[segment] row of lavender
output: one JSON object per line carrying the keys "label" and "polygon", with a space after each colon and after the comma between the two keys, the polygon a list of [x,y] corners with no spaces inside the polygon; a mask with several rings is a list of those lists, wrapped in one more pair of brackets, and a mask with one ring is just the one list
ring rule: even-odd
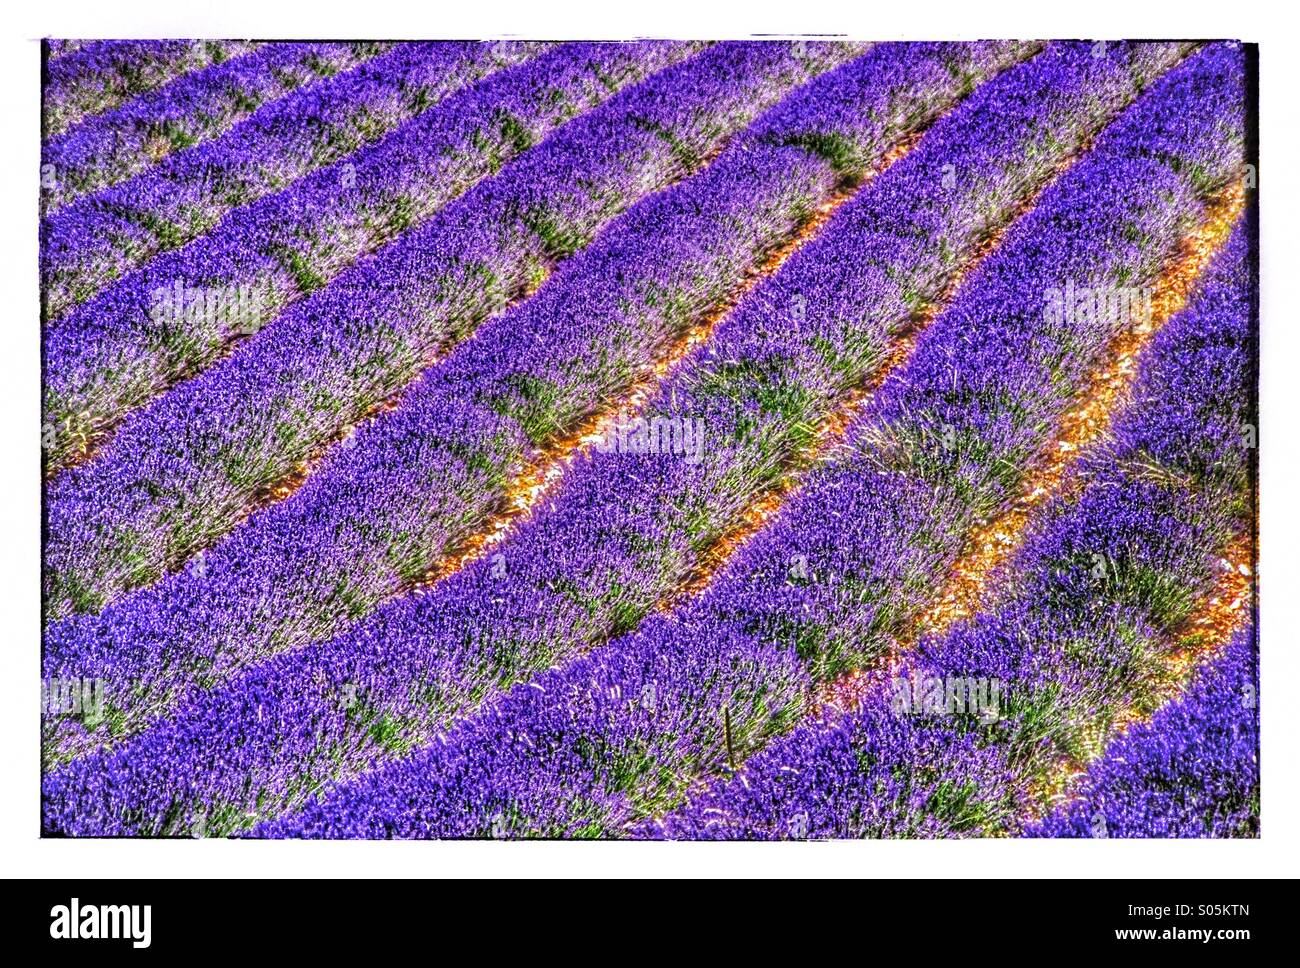
{"label": "row of lavender", "polygon": [[171,41],[100,41],[88,43],[48,61],[43,86],[43,116],[46,135],[60,135],[88,117],[111,110],[130,98],[154,90],[191,71],[234,58],[253,50],[256,45],[244,42],[175,40]]}
{"label": "row of lavender", "polygon": [[[1014,483],[1000,468],[1023,467],[1113,331],[1100,320],[1049,320],[1042,311],[1042,294],[1060,272],[1104,283],[1149,280],[1196,209],[1190,187],[1159,162],[1142,161],[1194,89],[1204,95],[1206,78],[1220,78],[1218,105],[1230,106],[1234,83],[1222,60],[1203,55],[1162,83],[1103,136],[1095,150],[1051,188],[919,341],[914,356],[887,384],[849,436],[854,454],[819,471],[774,523],[740,553],[698,601],[513,692],[420,754],[355,782],[260,833],[270,836],[616,836],[637,820],[671,809],[697,780],[730,767],[799,717],[815,682],[854,664],[875,660],[957,552],[975,509],[1005,500]],[[1207,162],[1223,178],[1233,169],[1208,122],[1177,143],[1161,143],[1178,163]],[[950,451],[917,442],[935,431],[935,418],[953,428],[958,444]],[[1126,225],[1139,228],[1142,243],[1118,246]],[[1002,377],[997,395],[984,382],[990,369]]]}
{"label": "row of lavender", "polygon": [[[1251,455],[1241,428],[1252,421],[1249,382],[1252,332],[1246,231],[1239,229],[1214,266],[1193,304],[1164,327],[1140,361],[1134,397],[1113,426],[1112,439],[1089,453],[1066,490],[1053,500],[1001,578],[1005,598],[998,606],[921,643],[915,655],[868,694],[859,711],[798,730],[754,758],[741,776],[718,783],[643,833],[680,838],[943,836],[1015,832],[1056,783],[1062,767],[1080,761],[1121,714],[1147,712],[1167,676],[1160,660],[1171,635],[1213,583],[1219,554],[1238,517]],[[1144,774],[1139,762],[1127,773],[1111,761],[1090,781],[1084,802],[1032,831],[1042,834],[1088,829],[1093,835],[1240,834],[1248,831],[1254,761],[1235,740],[1207,763],[1147,773],[1154,781],[1230,763],[1231,775],[1192,789],[1164,791],[1164,804],[1173,808],[1165,826],[1159,801],[1112,805],[1096,798]],[[995,683],[982,706],[948,702],[948,683]],[[941,684],[943,701],[930,705],[899,701],[898,683]],[[1114,756],[1160,743],[1147,730],[1120,744]],[[1220,713],[1235,722],[1254,715],[1224,709]],[[1174,711],[1162,718],[1174,730],[1183,719]],[[1209,733],[1200,742],[1223,741],[1224,733]],[[1236,702],[1253,702],[1255,693],[1242,693]]]}
{"label": "row of lavender", "polygon": [[374,54],[380,45],[365,43],[340,44],[288,42],[271,44],[223,63],[192,72],[151,93],[134,98],[118,108],[89,119],[72,130],[48,139],[42,146],[43,184],[42,200],[47,214],[78,197],[135,175],[174,152],[215,138],[256,110],[312,82],[353,67]]}
{"label": "row of lavender", "polygon": [[[52,829],[150,831],[189,830],[202,803],[209,831],[236,829],[293,804],[321,785],[430,740],[443,725],[490,695],[579,648],[631,628],[699,559],[700,552],[736,521],[757,491],[782,478],[814,422],[877,364],[893,332],[905,324],[918,304],[934,299],[970,253],[1132,93],[1132,75],[1151,77],[1180,54],[1167,45],[1117,46],[1098,59],[1083,45],[1061,45],[979,88],[957,112],[939,122],[915,150],[831,218],[824,232],[748,296],[661,390],[649,415],[703,420],[713,443],[692,464],[676,454],[604,453],[577,460],[563,490],[502,546],[500,557],[470,565],[427,596],[399,600],[341,637],[262,664],[188,703],[140,738],[53,771],[47,780],[47,823]],[[1109,92],[1110,112],[1103,102],[1079,96],[1083,90]],[[960,159],[971,159],[958,178],[946,178]]]}
{"label": "row of lavender", "polygon": [[[365,157],[349,159],[353,168],[336,170],[328,184],[334,205],[347,185],[339,172],[380,165],[411,164],[407,154],[424,139],[447,132],[437,124],[449,115],[489,141],[483,148],[512,144],[498,129],[506,118],[496,112],[523,111],[515,123],[533,132],[535,113],[547,117],[569,104],[574,92],[557,70],[558,102],[543,100],[543,79],[535,73],[488,85],[480,95],[464,94],[432,116],[426,109],[503,66],[529,57],[536,45],[501,47],[484,43],[401,44],[348,70],[266,105],[216,139],[176,155],[133,178],[68,205],[41,222],[41,264],[46,316],[57,320],[157,254],[176,249],[207,232],[249,231],[260,222],[273,227],[270,217],[301,211],[310,201],[295,194],[290,205],[268,203],[249,211],[243,207],[281,191],[297,180],[370,144],[372,149]],[[437,149],[457,148],[476,157],[468,132],[449,146],[439,141]],[[268,242],[264,235],[253,235],[240,242]],[[197,284],[193,273],[176,277]],[[404,173],[401,169],[388,175],[388,182]]]}
{"label": "row of lavender", "polygon": [[[420,374],[435,357],[506,307],[635,200],[690,172],[762,109],[790,89],[852,55],[849,45],[721,44],[624,92],[570,123],[434,217],[288,310],[230,357],[128,418],[102,457],[53,481],[48,494],[47,594],[50,614],[94,610],[129,589],[150,583],[232,529],[264,493],[340,432]],[[567,88],[576,102],[591,84],[608,94],[594,76],[665,57],[664,50],[614,46],[565,45],[512,72],[525,86],[515,96],[543,99],[548,117],[568,112],[550,93]],[[338,251],[355,226],[339,225],[356,218],[319,205],[298,217]],[[446,157],[433,139],[418,146],[440,168]],[[452,125],[453,140],[474,138],[479,129]],[[307,260],[324,271],[330,252]]]}
{"label": "row of lavender", "polygon": [[[113,605],[96,618],[66,620],[47,637],[47,671],[52,677],[72,671],[138,683],[131,706],[147,710],[175,681],[214,680],[266,654],[329,636],[423,573],[504,502],[508,481],[526,455],[627,389],[681,333],[710,312],[841,183],[857,181],[901,135],[945,110],[963,89],[1028,52],[1022,44],[884,45],[798,89],[761,118],[702,173],[638,203],[546,282],[535,296],[493,321],[413,387],[396,410],[363,429],[316,470],[300,492],[256,517],[194,567]],[[194,628],[221,639],[221,653],[196,655]],[[828,160],[800,144],[836,145]]]}

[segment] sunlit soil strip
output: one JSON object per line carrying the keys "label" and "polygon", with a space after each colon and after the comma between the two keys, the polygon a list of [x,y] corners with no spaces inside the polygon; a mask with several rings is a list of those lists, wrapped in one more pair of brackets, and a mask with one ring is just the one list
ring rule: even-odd
{"label": "sunlit soil strip", "polygon": [[503,509],[426,573],[425,578],[413,586],[417,595],[486,555],[530,515],[535,506],[558,487],[568,467],[618,426],[619,421],[638,418],[657,388],[694,348],[707,341],[716,327],[750,291],[779,270],[785,261],[819,233],[834,212],[865,186],[908,153],[922,136],[914,131],[889,150],[864,177],[838,191],[820,205],[792,237],[746,274],[745,280],[682,335],[676,339],[661,359],[643,369],[640,377],[627,392],[585,419],[576,429],[542,448],[507,487]]}
{"label": "sunlit soil strip", "polygon": [[[43,467],[43,480],[48,483],[63,472],[73,469],[86,463],[98,453],[111,434],[109,429],[96,432],[78,431],[75,436],[76,444],[66,452],[62,460],[55,465],[46,460]],[[60,427],[50,424],[43,424],[42,435],[59,432]],[[65,425],[62,429],[66,433],[69,428]]]}
{"label": "sunlit soil strip", "polygon": [[[939,597],[898,640],[882,664],[892,674],[899,668],[900,656],[924,635],[940,635],[957,622],[976,613],[987,598],[989,580],[1020,545],[1033,512],[1059,491],[1066,472],[1083,449],[1098,441],[1109,427],[1111,415],[1128,392],[1136,373],[1137,355],[1161,326],[1184,306],[1198,278],[1227,238],[1244,205],[1244,187],[1235,181],[1217,193],[1207,205],[1201,224],[1184,239],[1154,284],[1150,314],[1113,338],[1078,403],[1064,414],[1051,444],[1027,475],[1009,509],[974,529],[964,554],[951,569]],[[853,709],[880,675],[876,672],[853,672],[826,688],[823,702],[840,710]]]}
{"label": "sunlit soil strip", "polygon": [[1090,764],[1101,756],[1106,746],[1136,725],[1149,722],[1158,710],[1181,696],[1190,685],[1197,671],[1219,656],[1251,616],[1254,590],[1252,542],[1248,534],[1238,533],[1222,551],[1213,588],[1171,639],[1172,645],[1160,658],[1160,668],[1145,712],[1132,708],[1123,709],[1114,720],[1096,729],[1084,742],[1082,756],[1059,761],[1030,792],[1032,807],[1021,823],[1030,823],[1066,805],[1077,796],[1077,786]]}

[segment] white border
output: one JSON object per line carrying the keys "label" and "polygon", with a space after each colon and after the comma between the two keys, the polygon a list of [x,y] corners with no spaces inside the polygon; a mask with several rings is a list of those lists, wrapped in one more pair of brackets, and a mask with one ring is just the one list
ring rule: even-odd
{"label": "white border", "polygon": [[[1085,5],[927,3],[923,5],[849,4],[834,0],[752,0],[732,6],[668,0],[641,5],[496,0],[492,4],[447,6],[412,2],[321,0],[301,5],[273,5],[251,0],[179,4],[163,0],[124,5],[64,0],[57,4],[9,6],[0,97],[12,136],[0,152],[3,180],[3,290],[11,316],[0,325],[5,462],[0,474],[4,637],[0,691],[0,845],[9,875],[66,877],[425,876],[877,876],[1208,877],[1293,875],[1297,867],[1297,775],[1293,767],[1299,705],[1287,695],[1289,684],[1300,680],[1300,609],[1296,503],[1288,497],[1297,462],[1288,431],[1300,410],[1296,395],[1298,317],[1288,291],[1298,261],[1296,190],[1287,168],[1297,156],[1291,76],[1297,37],[1280,5],[1193,1],[1138,5],[1129,0],[1095,0]],[[759,845],[444,843],[253,843],[218,841],[41,841],[38,836],[37,702],[39,619],[38,329],[36,225],[39,112],[39,36],[80,37],[473,38],[507,36],[559,38],[684,37],[726,38],[823,33],[866,39],[969,39],[995,37],[1232,38],[1261,43],[1261,246],[1263,254],[1261,452],[1263,718],[1264,722],[1262,840],[1252,842],[1060,841],[885,842]]]}

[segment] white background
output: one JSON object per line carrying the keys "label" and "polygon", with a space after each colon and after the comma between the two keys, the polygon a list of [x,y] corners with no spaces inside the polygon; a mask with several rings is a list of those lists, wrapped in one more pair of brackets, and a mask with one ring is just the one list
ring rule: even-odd
{"label": "white background", "polygon": [[[91,877],[402,876],[787,876],[801,874],[861,876],[1294,876],[1297,866],[1297,698],[1289,694],[1300,678],[1300,576],[1296,570],[1297,512],[1291,493],[1296,483],[1297,319],[1291,286],[1300,270],[1294,165],[1296,157],[1296,33],[1282,3],[1092,1],[1085,4],[932,2],[896,3],[749,0],[732,6],[695,0],[658,0],[647,4],[496,1],[483,4],[319,0],[297,5],[238,0],[114,3],[61,0],[56,4],[6,3],[1,93],[7,135],[0,147],[3,176],[3,317],[0,321],[0,396],[4,435],[0,474],[0,853],[11,876]],[[400,38],[743,38],[755,35],[828,34],[871,40],[954,40],[1034,37],[1104,39],[1231,38],[1260,43],[1260,180],[1262,273],[1261,502],[1261,616],[1263,748],[1262,839],[1242,842],[1034,841],[887,842],[748,845],[500,843],[254,843],[219,841],[44,841],[39,838],[39,327],[37,260],[39,141],[39,38],[193,37],[303,39]]]}

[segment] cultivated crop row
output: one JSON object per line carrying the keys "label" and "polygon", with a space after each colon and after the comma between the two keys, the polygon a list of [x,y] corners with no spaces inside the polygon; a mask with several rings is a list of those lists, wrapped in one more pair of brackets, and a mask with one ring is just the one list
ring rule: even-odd
{"label": "cultivated crop row", "polygon": [[1028,837],[1234,837],[1258,835],[1260,803],[1258,647],[1252,626],[1244,626],[1233,638],[1223,655],[1199,671],[1187,694],[1160,709],[1149,722],[1136,725],[1107,748],[1104,757],[1090,767],[1077,794],[1068,805],[1025,831]]}
{"label": "cultivated crop row", "polygon": [[[741,554],[699,601],[516,691],[420,754],[365,778],[263,833],[350,836],[618,835],[623,825],[675,805],[693,781],[735,764],[797,718],[814,681],[879,656],[902,615],[915,610],[917,593],[933,587],[958,549],[974,510],[1009,487],[996,470],[1019,450],[1039,450],[1054,411],[1060,411],[1115,327],[1102,321],[1045,318],[1040,295],[1051,272],[1078,272],[1099,282],[1127,269],[1137,281],[1149,277],[1175,245],[1191,202],[1187,191],[1172,191],[1164,211],[1148,211],[1149,250],[1112,251],[1116,230],[1147,207],[1153,165],[1127,166],[1154,143],[1147,136],[1170,94],[1163,83],[1121,119],[1082,163],[1063,177],[966,284],[954,305],[922,336],[912,359],[891,378],[850,438],[850,446],[866,452],[823,470],[781,518]],[[904,443],[924,435],[935,414],[900,408],[901,399],[944,399],[958,447],[918,446],[905,458],[878,438]],[[969,347],[976,313],[990,336],[969,369],[954,349]],[[985,393],[979,383],[988,366],[1002,374],[1006,396]],[[1069,350],[1072,364],[1060,367],[1055,353],[1025,354],[1034,345]],[[1083,228],[1065,237],[1055,228],[1067,214]],[[1193,141],[1179,156],[1211,155]],[[471,790],[475,807],[463,809]],[[1177,185],[1171,173],[1161,187]]]}
{"label": "cultivated crop row", "polygon": [[[50,326],[45,339],[48,366],[47,429],[52,432],[50,463],[56,466],[97,430],[113,423],[124,410],[208,361],[230,341],[269,323],[286,301],[311,293],[361,254],[380,245],[498,167],[503,157],[522,149],[519,138],[531,139],[594,101],[609,97],[609,85],[629,84],[658,66],[674,51],[625,45],[575,45],[542,58],[540,66],[523,65],[430,110],[376,145],[293,185],[289,190],[233,213],[215,232],[176,253],[158,259],[99,298]],[[448,82],[467,70],[466,58],[493,57],[486,45],[413,45],[391,53],[395,63],[375,65],[390,101],[403,86],[418,94],[417,76],[432,74]],[[317,126],[285,109],[309,131]],[[274,153],[258,153],[274,165]],[[324,257],[312,263],[308,251]]]}
{"label": "cultivated crop row", "polygon": [[[384,148],[389,162],[409,146],[400,136],[429,137],[438,131],[402,123],[421,117],[427,107],[517,57],[527,57],[530,48],[510,48],[504,56],[491,44],[404,44],[355,68],[266,105],[220,137],[169,158],[126,181],[76,201],[43,220],[40,232],[45,315],[56,320],[160,253],[171,251],[212,230],[225,235],[237,226],[244,234],[259,225],[276,227],[267,217],[301,208],[303,187],[323,184],[321,177],[272,202],[249,211],[243,207],[282,190],[307,174],[339,161],[366,145]],[[433,118],[444,119],[447,112],[469,128],[460,132],[469,150],[474,130],[490,138],[502,122],[495,109],[531,107],[518,102],[519,89],[489,85],[485,93],[462,96]],[[328,188],[336,205],[355,183],[357,162],[374,160],[374,151],[365,159],[350,158],[352,169],[329,170]],[[241,237],[237,232],[226,245],[267,241],[263,236]],[[194,274],[174,276],[195,287]],[[104,310],[93,303],[86,308],[97,314]],[[556,77],[560,92],[567,87]]]}

